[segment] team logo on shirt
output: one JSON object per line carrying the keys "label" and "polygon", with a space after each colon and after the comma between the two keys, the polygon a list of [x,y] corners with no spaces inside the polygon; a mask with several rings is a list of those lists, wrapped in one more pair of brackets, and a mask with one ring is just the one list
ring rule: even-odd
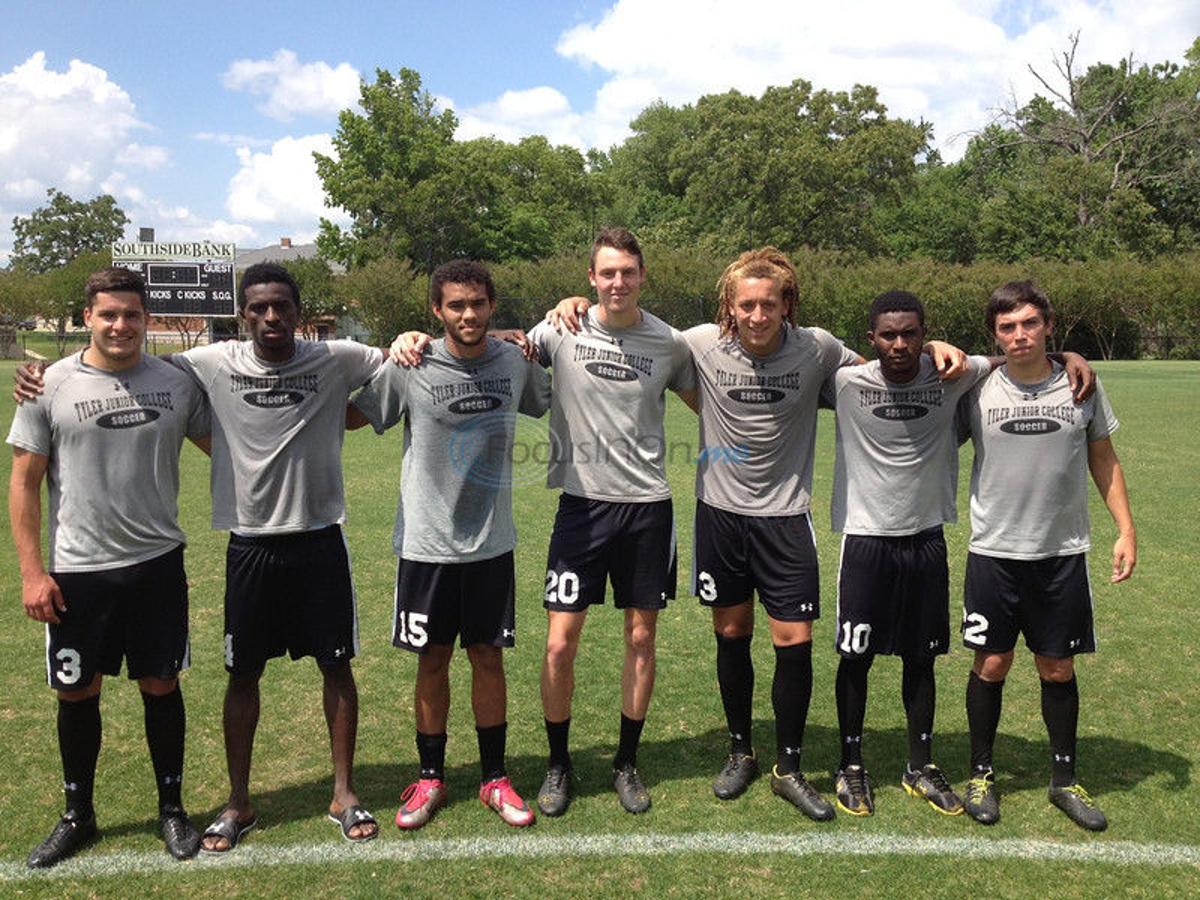
{"label": "team logo on shirt", "polygon": [[714,373],[714,381],[717,387],[726,388],[726,395],[736,402],[750,404],[770,404],[779,402],[785,398],[788,390],[798,390],[801,386],[801,374],[798,370],[780,374],[769,374],[754,372],[729,371],[718,368]]}
{"label": "team logo on shirt", "polygon": [[1007,434],[1017,435],[1038,436],[1057,432],[1063,427],[1063,423],[1072,424],[1076,421],[1077,408],[1070,404],[1055,405],[1051,404],[1028,404],[1009,407],[995,407],[986,410],[986,425],[997,425],[999,430]]}
{"label": "team logo on shirt", "polygon": [[319,391],[319,379],[316,373],[289,375],[248,376],[234,373],[230,377],[230,390],[236,393],[241,393],[243,400],[253,406],[264,409],[275,409],[299,405],[304,401],[306,393],[315,393]]}
{"label": "team logo on shirt", "polygon": [[737,388],[727,391],[728,396],[735,401],[752,404],[768,404],[777,402],[785,398],[785,393],[780,390],[768,388]]}
{"label": "team logo on shirt", "polygon": [[158,411],[151,409],[139,408],[121,412],[113,412],[102,415],[96,421],[97,426],[107,429],[122,429],[136,427],[154,422],[161,415]]}
{"label": "team logo on shirt", "polygon": [[438,405],[445,403],[449,412],[461,415],[472,415],[494,411],[504,406],[506,399],[512,397],[512,382],[510,376],[459,381],[430,385],[429,390],[433,402]]}
{"label": "team logo on shirt", "polygon": [[877,407],[871,410],[872,414],[877,417],[885,420],[904,421],[918,419],[928,414],[930,408],[914,404],[891,404]]}
{"label": "team logo on shirt", "polygon": [[586,372],[603,380],[624,382],[637,381],[639,371],[648,376],[652,375],[653,359],[648,356],[624,353],[623,351],[577,344],[574,349],[573,361],[582,362]]}

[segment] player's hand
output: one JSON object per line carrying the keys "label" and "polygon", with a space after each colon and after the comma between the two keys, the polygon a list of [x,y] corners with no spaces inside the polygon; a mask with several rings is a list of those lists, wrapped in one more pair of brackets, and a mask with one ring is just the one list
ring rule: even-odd
{"label": "player's hand", "polygon": [[429,334],[418,331],[408,331],[397,336],[392,343],[389,350],[389,356],[394,363],[403,367],[416,367],[421,364],[423,356],[432,340]]}
{"label": "player's hand", "polygon": [[1062,351],[1062,357],[1075,403],[1081,403],[1090,397],[1094,391],[1096,382],[1095,372],[1083,356],[1074,352]]}
{"label": "player's hand", "polygon": [[13,398],[19,405],[25,401],[32,401],[42,394],[44,386],[44,377],[43,373],[47,363],[43,361],[26,361],[14,370],[14,387]]}
{"label": "player's hand", "polygon": [[546,321],[560,333],[564,327],[572,333],[578,333],[581,325],[581,320],[591,305],[588,299],[580,296],[574,296],[562,300],[552,309],[547,312]]}
{"label": "player's hand", "polygon": [[523,329],[517,328],[515,329],[501,329],[488,332],[489,336],[514,344],[520,348],[526,360],[532,362],[538,360],[538,352],[536,347],[529,339]]}
{"label": "player's hand", "polygon": [[1130,578],[1136,565],[1137,552],[1136,543],[1136,536],[1133,532],[1119,536],[1113,547],[1113,557],[1111,583],[1119,583]]}
{"label": "player's hand", "polygon": [[66,604],[60,589],[54,579],[46,571],[23,579],[22,601],[27,615],[36,621],[57,624],[61,621],[57,614],[66,610]]}
{"label": "player's hand", "polygon": [[967,370],[967,355],[959,348],[946,342],[934,340],[927,342],[923,349],[930,354],[941,380],[954,380],[962,376]]}

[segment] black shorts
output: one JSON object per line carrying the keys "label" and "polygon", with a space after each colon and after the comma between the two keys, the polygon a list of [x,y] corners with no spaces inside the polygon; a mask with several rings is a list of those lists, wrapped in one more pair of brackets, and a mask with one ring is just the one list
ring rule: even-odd
{"label": "black shorts", "polygon": [[775,517],[747,516],[716,508],[697,500],[695,516],[692,589],[703,605],[713,607],[732,607],[747,602],[755,591],[770,617],[779,622],[812,621],[820,616],[818,562],[813,528],[809,514]]}
{"label": "black shorts", "polygon": [[962,628],[964,645],[970,649],[1004,653],[1015,648],[1018,633],[1024,634],[1027,647],[1036,654],[1054,658],[1065,658],[1096,650],[1091,592],[1085,553],[1034,560],[1015,560],[970,553],[967,559],[963,624]]}
{"label": "black shorts", "polygon": [[430,645],[450,645],[458,635],[462,646],[487,644],[498,647],[513,647],[515,640],[515,570],[513,553],[510,551],[497,557],[465,563],[433,563],[401,559],[398,563],[392,641],[394,646],[421,653]]}
{"label": "black shorts", "polygon": [[49,686],[60,691],[77,691],[89,686],[96,673],[117,676],[124,656],[129,679],[151,677],[170,680],[189,665],[188,616],[188,589],[181,545],[164,554],[141,563],[103,571],[51,573],[61,591],[67,608],[59,614],[60,624],[47,624],[47,673]]}
{"label": "black shorts", "polygon": [[941,526],[912,535],[902,536],[843,535],[838,582],[836,649],[842,656],[855,657],[877,654],[912,656],[930,656],[947,653],[949,649],[949,596],[946,546]]}
{"label": "black shorts", "polygon": [[560,498],[549,549],[543,607],[556,611],[583,611],[590,605],[603,603],[607,578],[612,582],[614,604],[617,608],[662,609],[675,594],[677,571],[672,505],[670,499],[648,503],[622,503],[587,499],[563,493]]}
{"label": "black shorts", "polygon": [[357,615],[347,546],[338,524],[314,531],[260,536],[230,535],[226,565],[225,623],[225,667],[228,672],[247,672],[261,667],[269,659],[289,653],[293,660],[312,655],[319,664],[332,664],[351,659],[358,650]]}

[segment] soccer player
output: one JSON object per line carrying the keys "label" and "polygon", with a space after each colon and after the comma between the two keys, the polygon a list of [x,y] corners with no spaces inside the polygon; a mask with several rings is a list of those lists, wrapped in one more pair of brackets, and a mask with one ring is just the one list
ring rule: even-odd
{"label": "soccer player", "polygon": [[[636,756],[655,680],[657,615],[675,593],[676,565],[672,506],[665,471],[665,390],[672,389],[691,404],[695,402],[694,372],[688,347],[679,332],[638,306],[647,273],[637,238],[625,228],[605,228],[598,234],[591,249],[588,276],[598,298],[598,308],[577,333],[564,333],[542,322],[526,338],[543,365],[553,368],[554,385],[550,423],[552,451],[548,469],[548,486],[562,489],[550,543],[544,597],[549,627],[540,684],[549,751],[548,770],[536,802],[543,815],[563,815],[570,801],[572,767],[568,741],[574,685],[574,663],[589,607],[604,603],[606,582],[612,580],[614,606],[624,611],[624,661],[621,684],[621,718],[613,781],[620,803],[630,814],[648,811],[652,800],[636,767]],[[425,335],[402,335],[402,348],[414,362]]]}
{"label": "soccer player", "polygon": [[[14,452],[9,501],[12,532],[20,565],[23,605],[28,616],[46,624],[47,679],[58,697],[58,741],[63,770],[66,811],[53,830],[28,858],[30,868],[51,867],[82,848],[97,832],[92,792],[101,740],[100,699],[103,675],[118,675],[123,658],[142,695],[146,736],[158,788],[159,830],[168,851],[179,860],[195,856],[201,839],[183,809],[181,798],[186,718],[178,676],[189,660],[187,583],[183,559],[184,535],[177,522],[180,450],[185,436],[207,449],[208,403],[191,378],[163,361],[143,355],[146,288],[141,276],[119,267],[94,272],[87,281],[84,320],[92,335],[88,347],[45,370],[45,396],[18,407],[8,438]],[[49,566],[40,551],[42,481],[49,484]]]}
{"label": "soccer player", "polygon": [[1051,749],[1050,801],[1082,828],[1099,831],[1108,826],[1105,816],[1075,777],[1078,698],[1073,656],[1095,651],[1092,601],[1085,555],[1090,547],[1086,471],[1090,473],[1119,531],[1112,553],[1111,582],[1123,582],[1131,576],[1137,559],[1136,537],[1124,476],[1110,438],[1118,423],[1098,380],[1094,395],[1081,404],[1074,402],[1065,371],[1045,353],[1055,319],[1048,297],[1030,281],[1009,282],[993,292],[986,308],[986,323],[1005,356],[1005,364],[974,388],[966,400],[965,411],[975,451],[970,490],[971,537],[966,571],[963,644],[976,652],[965,698],[971,739],[971,774],[964,803],[967,813],[984,825],[999,821],[999,803],[993,767],[993,744],[1000,716],[1003,685],[1013,661],[1017,633],[1023,632],[1041,682],[1041,704]]}
{"label": "soccer player", "polygon": [[225,808],[204,833],[203,850],[227,853],[256,822],[248,792],[253,739],[259,716],[259,683],[267,660],[285,654],[314,657],[323,678],[323,703],[334,763],[334,785],[329,814],[348,841],[365,841],[377,836],[377,822],[360,804],[351,782],[359,705],[350,661],[358,649],[357,618],[348,552],[340,525],[345,516],[341,454],[348,396],[372,376],[384,360],[380,350],[348,341],[311,342],[295,338],[301,300],[298,285],[282,265],[265,263],[250,266],[242,275],[238,292],[239,314],[251,336],[250,342],[222,342],[174,355],[171,361],[192,374],[208,393],[214,417],[212,464],[213,528],[231,531],[226,558],[225,664],[229,677],[223,716],[231,792]]}
{"label": "soccer player", "polygon": [[831,509],[832,529],[842,532],[835,645],[841,657],[835,684],[842,757],[834,778],[838,809],[860,817],[874,812],[873,787],[863,762],[862,745],[869,671],[877,653],[902,657],[902,695],[907,718],[908,763],[900,782],[908,794],[924,798],[935,810],[948,815],[962,814],[962,803],[931,756],[935,700],[934,659],[949,650],[949,592],[944,523],[956,521],[957,445],[954,423],[957,400],[993,369],[988,357],[969,356],[964,376],[946,381],[921,349],[926,339],[924,307],[915,294],[891,290],[876,297],[870,307],[867,337],[878,358],[867,365],[837,369],[828,383],[836,408],[836,458]]}
{"label": "soccer player", "polygon": [[430,278],[430,304],[446,335],[432,343],[420,367],[384,366],[352,403],[349,427],[370,423],[379,434],[405,417],[401,489],[393,542],[399,560],[396,585],[393,645],[420,654],[415,688],[416,742],[420,763],[420,778],[404,790],[395,823],[402,829],[419,829],[446,800],[444,765],[450,697],[449,669],[457,635],[472,667],[472,696],[481,766],[480,800],[511,826],[532,825],[535,814],[513,788],[505,770],[506,683],[501,649],[515,645],[515,532],[511,509],[511,457],[518,411],[539,418],[550,406],[550,380],[543,366],[527,361],[517,347],[486,335],[497,299],[489,270],[477,263],[459,260],[438,267]]}
{"label": "soccer player", "polygon": [[540,810],[551,817],[566,812],[571,790],[571,760],[568,741],[574,687],[574,664],[589,607],[604,603],[606,580],[611,580],[614,606],[624,613],[624,653],[619,740],[613,763],[614,787],[624,810],[636,814],[649,810],[652,799],[636,767],[637,752],[655,681],[657,614],[675,594],[676,560],[672,504],[665,472],[665,390],[673,390],[694,404],[695,378],[689,350],[680,333],[638,306],[646,275],[645,261],[635,235],[622,227],[601,230],[591,249],[588,278],[597,295],[597,308],[576,333],[562,332],[542,322],[528,335],[543,364],[553,368],[554,386],[550,423],[553,451],[548,470],[548,486],[562,489],[549,548],[544,598],[549,623],[540,685],[550,753],[546,777],[537,797]]}

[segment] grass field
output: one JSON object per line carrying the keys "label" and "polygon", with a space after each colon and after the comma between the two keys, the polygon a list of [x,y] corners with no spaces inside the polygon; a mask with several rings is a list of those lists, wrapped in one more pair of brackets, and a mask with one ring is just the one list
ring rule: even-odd
{"label": "grass field", "polygon": [[[680,596],[660,619],[658,682],[638,761],[655,802],[649,814],[635,818],[620,811],[609,780],[618,722],[620,618],[609,605],[591,612],[578,663],[572,742],[578,777],[576,799],[566,816],[514,833],[476,801],[478,768],[465,655],[455,659],[448,757],[449,804],[421,833],[401,834],[390,824],[400,791],[416,772],[411,700],[415,658],[388,644],[394,567],[389,537],[398,486],[400,434],[351,433],[345,451],[350,538],[359,602],[362,652],[355,664],[362,699],[356,786],[383,826],[380,839],[364,847],[344,845],[325,816],[330,764],[313,663],[272,662],[265,678],[252,788],[262,826],[229,859],[173,863],[153,833],[156,807],[136,688],[122,678],[106,685],[97,802],[102,841],[48,875],[26,875],[23,858],[52,825],[61,802],[52,697],[44,682],[41,627],[24,618],[11,543],[0,540],[0,750],[6,763],[0,795],[0,896],[329,895],[588,895],[891,896],[989,894],[1000,896],[1200,895],[1200,833],[1192,774],[1200,759],[1200,693],[1195,675],[1200,618],[1196,518],[1200,421],[1200,362],[1098,364],[1122,426],[1114,439],[1130,483],[1141,554],[1133,581],[1115,588],[1103,580],[1114,531],[1107,513],[1093,491],[1094,585],[1101,653],[1081,660],[1080,774],[1113,823],[1105,835],[1085,835],[1045,801],[1049,765],[1035,672],[1026,654],[1009,677],[996,752],[1004,819],[992,829],[940,816],[903,794],[898,781],[906,747],[897,660],[882,659],[874,667],[864,755],[877,785],[877,816],[816,826],[774,797],[765,778],[735,802],[716,801],[709,785],[726,752],[709,616],[685,593],[690,554],[696,422],[682,404],[671,402],[668,424],[680,551]],[[201,828],[219,808],[227,792],[221,736],[223,535],[210,532],[206,461],[188,446],[181,499],[192,593],[192,669],[183,677],[190,727],[184,799]],[[556,497],[541,485],[539,425],[522,427],[520,444],[531,458],[517,466],[518,645],[506,655],[509,678],[509,770],[518,789],[532,799],[543,775],[545,744],[537,682],[546,625],[540,602],[545,554]],[[816,625],[815,690],[802,765],[828,795],[837,752],[832,624],[838,538],[827,530],[834,421],[822,412],[814,491],[825,617]],[[960,785],[968,752],[963,694],[970,655],[958,646],[940,663],[935,757]],[[770,702],[771,648],[764,632],[756,640],[756,743],[765,758],[773,753]],[[948,528],[953,585],[961,585],[967,526]],[[964,449],[959,508],[965,512],[970,449]],[[12,400],[0,399],[0,421],[11,421]],[[0,364],[0,385],[10,381],[11,364]],[[962,609],[956,586],[952,617]]]}

